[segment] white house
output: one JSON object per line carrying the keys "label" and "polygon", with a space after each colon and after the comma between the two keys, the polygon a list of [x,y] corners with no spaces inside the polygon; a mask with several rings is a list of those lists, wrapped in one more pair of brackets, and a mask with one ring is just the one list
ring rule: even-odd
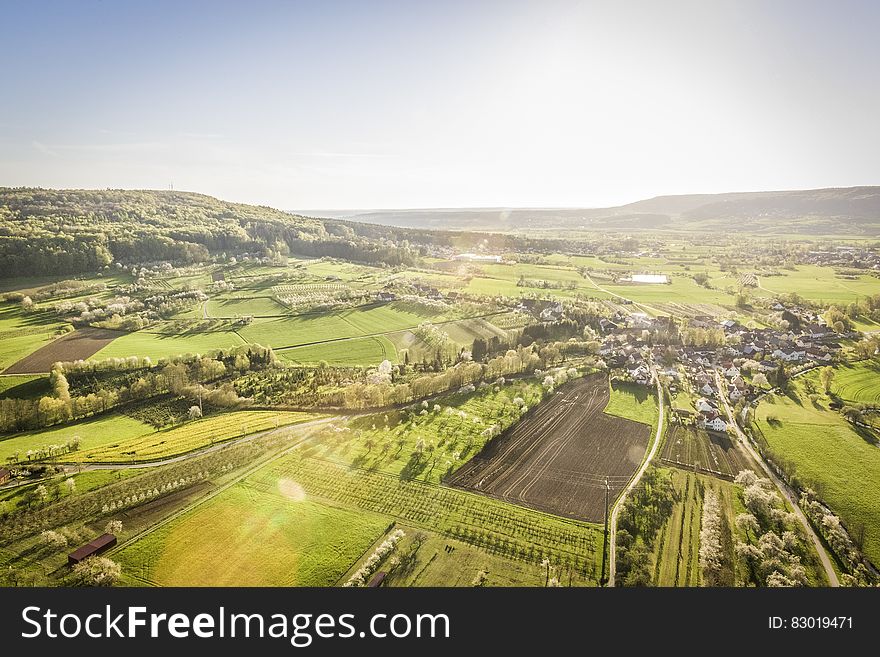
{"label": "white house", "polygon": [[793,350],[787,352],[781,349],[776,349],[773,353],[773,357],[786,362],[796,362],[803,359],[805,355],[804,351]]}
{"label": "white house", "polygon": [[699,427],[704,428],[718,432],[725,432],[727,427],[726,423],[716,411],[712,413],[703,413],[698,419],[697,423]]}
{"label": "white house", "polygon": [[713,420],[706,422],[705,426],[709,429],[713,430],[717,432],[725,432],[727,427],[726,422],[719,417],[715,417]]}

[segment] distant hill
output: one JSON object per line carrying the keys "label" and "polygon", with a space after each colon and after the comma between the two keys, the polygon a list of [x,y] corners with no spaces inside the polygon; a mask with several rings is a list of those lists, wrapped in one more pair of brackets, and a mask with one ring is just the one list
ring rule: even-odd
{"label": "distant hill", "polygon": [[880,186],[788,191],[748,192],[660,196],[620,206],[606,208],[487,208],[388,210],[349,212],[335,211],[330,215],[358,221],[413,228],[514,231],[571,229],[614,231],[646,230],[705,231],[723,230],[756,233],[796,233],[816,235],[880,235]]}

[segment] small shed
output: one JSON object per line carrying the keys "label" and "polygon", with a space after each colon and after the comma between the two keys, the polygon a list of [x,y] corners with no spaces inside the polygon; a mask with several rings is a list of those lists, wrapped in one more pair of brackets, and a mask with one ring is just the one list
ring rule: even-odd
{"label": "small shed", "polygon": [[383,571],[379,571],[374,574],[367,585],[367,587],[372,588],[376,588],[381,586],[384,581],[387,575],[387,573]]}
{"label": "small shed", "polygon": [[11,471],[6,468],[0,467],[0,484],[5,483],[11,479]]}
{"label": "small shed", "polygon": [[72,566],[80,562],[89,557],[99,555],[114,546],[117,542],[115,535],[106,533],[72,552],[68,556],[68,564]]}

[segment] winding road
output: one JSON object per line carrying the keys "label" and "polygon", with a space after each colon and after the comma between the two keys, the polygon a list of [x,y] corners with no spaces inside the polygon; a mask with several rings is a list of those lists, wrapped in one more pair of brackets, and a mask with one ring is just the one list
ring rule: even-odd
{"label": "winding road", "polygon": [[661,442],[664,420],[664,410],[662,388],[653,364],[651,368],[656,387],[658,399],[658,422],[655,436],[650,451],[641,466],[615,503],[611,513],[609,524],[609,573],[607,587],[615,587],[616,565],[616,533],[619,513],[627,496],[638,484],[657,452]]}

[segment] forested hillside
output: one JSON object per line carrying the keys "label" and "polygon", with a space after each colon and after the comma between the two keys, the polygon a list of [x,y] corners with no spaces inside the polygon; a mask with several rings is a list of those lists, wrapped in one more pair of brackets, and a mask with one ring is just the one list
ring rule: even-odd
{"label": "forested hillside", "polygon": [[0,190],[0,276],[71,274],[100,270],[114,262],[168,261],[185,264],[205,261],[216,255],[250,253],[260,256],[285,255],[291,252],[311,256],[332,256],[366,263],[413,264],[418,256],[418,250],[403,239],[395,240],[392,229],[301,217],[266,207],[224,202],[208,196],[184,192],[160,191],[4,189]]}

